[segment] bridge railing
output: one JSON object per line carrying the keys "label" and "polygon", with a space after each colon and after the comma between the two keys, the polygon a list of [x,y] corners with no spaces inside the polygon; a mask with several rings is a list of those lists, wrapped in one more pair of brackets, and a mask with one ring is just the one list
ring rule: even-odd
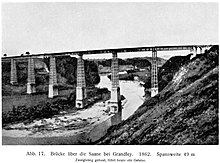
{"label": "bridge railing", "polygon": [[155,46],[147,47],[149,46],[144,47],[140,47],[122,48],[102,49],[98,50],[88,50],[78,51],[66,52],[50,53],[34,54],[30,55],[16,56],[2,57],[2,61],[4,61],[7,59],[24,59],[30,57],[44,57],[55,56],[72,55],[78,55],[82,54],[85,55],[98,54],[111,53],[115,52],[117,53],[134,52],[152,51],[154,49],[157,51],[167,51],[184,50],[189,50],[195,47],[205,48],[206,47],[210,47],[213,45],[177,45],[173,46]]}

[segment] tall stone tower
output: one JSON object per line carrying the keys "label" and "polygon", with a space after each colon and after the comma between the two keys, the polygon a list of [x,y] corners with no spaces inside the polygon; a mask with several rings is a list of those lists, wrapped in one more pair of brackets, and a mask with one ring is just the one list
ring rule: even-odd
{"label": "tall stone tower", "polygon": [[27,87],[27,94],[31,94],[36,92],[35,82],[35,78],[34,63],[34,59],[31,57],[29,57],[28,60],[28,72]]}
{"label": "tall stone tower", "polygon": [[55,57],[51,56],[50,59],[50,64],[49,79],[49,89],[48,96],[49,98],[53,98],[53,97],[58,95],[58,90],[57,77],[56,66],[56,62]]}
{"label": "tall stone tower", "polygon": [[151,97],[153,97],[158,94],[158,74],[157,59],[157,53],[156,49],[153,49],[152,52],[152,58],[151,73]]}
{"label": "tall stone tower", "polygon": [[12,85],[17,84],[17,74],[16,61],[13,59],[11,59],[11,69],[10,78],[10,82]]}
{"label": "tall stone tower", "polygon": [[119,67],[118,63],[117,52],[114,52],[112,53],[113,55],[111,69],[112,73],[111,77],[112,83],[111,96],[110,105],[111,111],[112,113],[116,113],[120,111],[121,107],[120,105],[121,105],[120,93],[119,80]]}
{"label": "tall stone tower", "polygon": [[86,88],[85,73],[84,66],[83,55],[81,54],[78,55],[77,64],[77,79],[76,96],[76,107],[78,108],[82,108],[86,105],[87,99]]}

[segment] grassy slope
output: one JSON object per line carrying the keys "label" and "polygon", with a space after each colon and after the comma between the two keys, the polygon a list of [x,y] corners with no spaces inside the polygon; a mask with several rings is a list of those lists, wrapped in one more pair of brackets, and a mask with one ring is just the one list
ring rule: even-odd
{"label": "grassy slope", "polygon": [[203,55],[198,56],[187,64],[182,66],[178,72],[174,76],[172,81],[156,96],[146,101],[130,118],[118,125],[113,127],[108,131],[107,136],[103,137],[97,144],[218,144],[218,133],[219,135],[218,126],[218,88],[218,49],[216,52],[216,48],[212,48],[210,51]]}

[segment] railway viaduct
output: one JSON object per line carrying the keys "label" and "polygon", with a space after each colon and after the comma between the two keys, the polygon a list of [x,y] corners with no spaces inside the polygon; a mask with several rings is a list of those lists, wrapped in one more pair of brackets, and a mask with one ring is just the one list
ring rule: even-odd
{"label": "railway viaduct", "polygon": [[2,57],[2,62],[11,62],[11,66],[10,83],[13,85],[17,83],[17,78],[16,61],[22,59],[28,59],[28,69],[27,90],[27,94],[31,94],[36,92],[35,83],[34,60],[34,58],[43,57],[50,57],[49,87],[48,97],[51,98],[58,95],[57,79],[56,68],[56,57],[66,55],[78,55],[77,62],[77,77],[76,98],[76,108],[83,108],[86,104],[87,95],[86,94],[86,87],[85,76],[83,55],[101,54],[108,53],[112,53],[112,63],[111,67],[112,75],[112,82],[111,97],[109,105],[112,113],[117,113],[119,109],[120,101],[119,71],[118,57],[117,54],[120,53],[133,52],[137,52],[152,51],[151,81],[151,98],[158,94],[158,78],[157,55],[157,51],[170,51],[189,50],[193,57],[197,54],[204,53],[204,51],[213,45],[178,45],[176,46],[162,46],[140,47],[128,48],[108,49],[94,50],[78,51],[68,52],[52,53],[34,54],[30,55],[30,54],[22,56],[18,56]]}

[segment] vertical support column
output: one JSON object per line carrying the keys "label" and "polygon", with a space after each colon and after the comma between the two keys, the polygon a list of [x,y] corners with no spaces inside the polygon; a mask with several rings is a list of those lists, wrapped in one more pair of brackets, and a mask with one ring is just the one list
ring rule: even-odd
{"label": "vertical support column", "polygon": [[81,54],[78,55],[77,64],[77,79],[76,96],[76,107],[79,108],[83,108],[86,104],[86,100],[87,96],[86,91],[86,86],[85,75],[84,66],[83,55]]}
{"label": "vertical support column", "polygon": [[34,59],[31,57],[29,57],[28,60],[28,73],[27,88],[27,94],[31,94],[36,92],[35,83],[35,78],[34,63]]}
{"label": "vertical support column", "polygon": [[151,97],[153,97],[158,94],[158,74],[157,59],[157,53],[156,49],[153,49],[152,52],[152,58],[151,73]]}
{"label": "vertical support column", "polygon": [[199,47],[200,51],[200,55],[201,53],[202,55],[203,51],[202,47]]}
{"label": "vertical support column", "polygon": [[50,64],[49,79],[49,89],[48,96],[49,98],[53,98],[53,97],[58,95],[58,88],[57,79],[56,66],[56,62],[55,57],[51,56],[50,59]]}
{"label": "vertical support column", "polygon": [[112,85],[111,93],[110,108],[110,112],[112,113],[116,113],[121,112],[121,102],[120,95],[119,78],[119,67],[118,63],[117,52],[113,52],[112,55],[113,56],[112,61],[111,69],[112,73],[111,77]]}
{"label": "vertical support column", "polygon": [[11,59],[11,69],[10,78],[10,82],[12,85],[17,84],[17,74],[16,61],[13,59]]}
{"label": "vertical support column", "polygon": [[194,52],[194,48],[192,46],[190,49],[190,54],[193,54]]}
{"label": "vertical support column", "polygon": [[96,60],[94,61],[97,66],[98,70],[98,73],[100,73],[99,66],[98,60],[97,62]]}
{"label": "vertical support column", "polygon": [[198,47],[195,47],[195,55],[198,54]]}
{"label": "vertical support column", "polygon": [[190,60],[191,59],[195,57],[197,53],[197,47],[192,47],[192,49],[190,49],[190,53],[193,55],[190,56]]}
{"label": "vertical support column", "polygon": [[192,56],[196,55],[195,47],[191,47],[190,50],[190,54],[194,55]]}
{"label": "vertical support column", "polygon": [[205,53],[205,48],[203,47],[201,47],[202,51],[202,53]]}

